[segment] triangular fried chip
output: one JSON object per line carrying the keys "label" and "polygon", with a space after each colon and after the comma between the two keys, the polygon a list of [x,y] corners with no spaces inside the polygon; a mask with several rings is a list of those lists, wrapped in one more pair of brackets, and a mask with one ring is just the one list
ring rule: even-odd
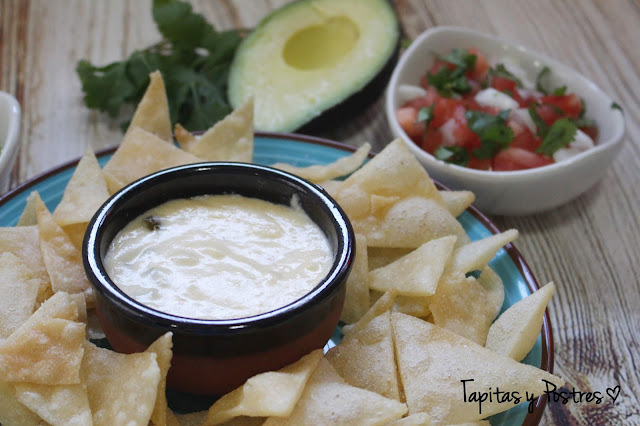
{"label": "triangular fried chip", "polygon": [[348,385],[337,374],[326,359],[322,359],[317,368],[309,380],[303,394],[291,415],[285,418],[277,417],[271,417],[263,424],[267,426],[280,425],[334,425],[361,424],[382,425],[402,417],[407,411],[406,405],[395,400],[387,398],[373,392]]}
{"label": "triangular fried chip", "polygon": [[180,124],[181,123],[177,123],[174,127],[174,135],[176,140],[181,148],[185,150],[189,146],[195,142],[197,138]]}
{"label": "triangular fried chip", "polygon": [[298,167],[285,163],[276,163],[271,166],[298,176],[315,183],[326,181],[350,174],[359,168],[367,158],[371,148],[370,143],[365,143],[353,153],[348,156],[340,158],[334,162],[326,165],[313,165],[306,167]]}
{"label": "triangular fried chip", "polygon": [[390,311],[398,294],[397,288],[392,288],[383,294],[370,308],[355,324],[343,326],[343,331],[345,334],[357,331],[362,329],[373,319],[386,311]]}
{"label": "triangular fried chip", "polygon": [[206,161],[229,161],[252,162],[253,154],[253,112],[254,108],[253,99],[251,98],[209,129],[199,138],[195,138],[181,147],[192,154]]}
{"label": "triangular fried chip", "polygon": [[69,225],[89,222],[98,208],[107,200],[109,194],[104,176],[95,156],[91,148],[87,148],[86,152],[79,162],[74,172],[63,193],[62,199],[56,208],[53,214],[53,218],[58,225],[62,227]]}
{"label": "triangular fried chip", "polygon": [[26,323],[0,344],[0,380],[12,382],[21,382],[47,384],[80,384],[80,365],[84,351],[82,345],[85,335],[85,325],[62,319],[54,318],[44,321],[36,322],[25,327]]}
{"label": "triangular fried chip", "polygon": [[173,345],[172,340],[173,333],[167,332],[150,345],[146,352],[156,353],[156,360],[160,369],[160,380],[158,386],[155,404],[151,419],[154,426],[166,426],[168,423],[168,417],[170,417],[170,410],[168,409],[166,395],[166,379],[173,355],[172,349]]}
{"label": "triangular fried chip", "polygon": [[137,127],[141,128],[167,142],[172,142],[172,133],[168,102],[164,82],[160,71],[154,71],[149,75],[150,81],[143,97],[139,103],[127,130],[127,134]]}
{"label": "triangular fried chip", "polygon": [[544,312],[551,298],[555,292],[555,284],[551,282],[534,293],[514,304],[501,315],[490,327],[485,347],[499,354],[510,357],[517,361],[524,359],[534,345],[540,333],[543,321]]}
{"label": "triangular fried chip", "polygon": [[31,316],[35,309],[37,295],[40,284],[40,280],[34,278],[26,265],[16,256],[8,251],[0,255],[0,293],[3,297],[0,297],[0,339],[6,338],[24,322]]}
{"label": "triangular fried chip", "polygon": [[82,384],[72,385],[56,385],[56,386],[37,384],[16,384],[15,389],[17,399],[27,407],[37,414],[45,421],[54,426],[83,426],[92,424],[92,416],[86,390]]}
{"label": "triangular fried chip", "polygon": [[389,264],[414,250],[411,248],[399,248],[377,247],[370,247],[367,248],[368,260],[370,270],[374,270],[380,268]]}
{"label": "triangular fried chip", "polygon": [[231,419],[239,416],[262,417],[274,416],[285,417],[290,415],[301,396],[309,378],[315,370],[322,357],[322,350],[318,349],[303,357],[298,361],[275,372],[265,372],[249,378],[244,385],[225,395],[213,404],[209,411],[203,426],[214,425],[224,423]]}
{"label": "triangular fried chip", "polygon": [[0,424],[11,426],[34,426],[42,424],[40,417],[23,405],[16,397],[13,385],[0,380]]}
{"label": "triangular fried chip", "polygon": [[357,321],[366,313],[370,306],[368,268],[368,261],[366,239],[363,235],[356,234],[356,253],[351,272],[347,280],[344,306],[340,319],[346,323],[352,323]]}
{"label": "triangular fried chip", "polygon": [[51,280],[51,286],[54,293],[61,291],[72,293],[84,292],[89,295],[91,290],[84,270],[81,253],[73,244],[69,238],[55,221],[42,200],[38,197],[36,201],[36,208],[38,220],[38,226],[42,256]]}
{"label": "triangular fried chip", "polygon": [[513,242],[518,236],[518,230],[512,229],[507,231],[467,244],[456,249],[453,254],[448,272],[451,273],[465,274],[472,271],[481,270],[489,263],[499,249],[508,243]]}
{"label": "triangular fried chip", "polygon": [[88,341],[84,343],[85,355],[82,362],[82,373],[85,380],[90,405],[93,415],[94,426],[109,426],[119,424],[125,424],[147,426],[154,408],[159,381],[161,377],[160,369],[156,361],[156,354],[151,352],[128,354],[122,354],[106,349],[99,348]]}
{"label": "triangular fried chip", "polygon": [[[522,398],[521,402],[525,402],[525,392],[540,396],[546,389],[544,379],[560,387],[564,383],[562,379],[537,368],[519,363],[509,358],[496,354],[481,346],[452,332],[419,319],[399,313],[393,313],[392,321],[398,366],[410,414],[421,412],[427,412],[434,424],[449,424],[480,420],[493,414],[507,410],[514,405],[513,400],[501,403],[495,398],[491,401],[485,401],[480,405],[469,401],[471,392],[486,392],[499,388],[505,392],[519,392]],[[464,389],[462,380],[468,380]]]}
{"label": "triangular fried chip", "polygon": [[22,227],[23,226],[30,226],[37,225],[36,202],[38,196],[36,191],[34,191],[29,194],[26,201],[26,204],[16,226]]}
{"label": "triangular fried chip", "polygon": [[439,192],[446,208],[454,217],[460,216],[475,200],[475,195],[473,192],[464,190],[456,191],[441,190]]}
{"label": "triangular fried chip", "polygon": [[504,302],[505,294],[504,286],[501,278],[495,271],[488,266],[486,266],[482,271],[480,276],[477,281],[487,292],[487,296],[490,304],[492,320],[495,319],[501,310]]}
{"label": "triangular fried chip", "polygon": [[[53,294],[51,289],[50,278],[44,262],[40,247],[40,241],[39,232],[37,226],[21,226],[19,227],[0,227],[0,253],[10,252],[16,256],[23,262],[34,278],[40,280],[37,299],[38,303],[42,303]],[[33,196],[34,203],[39,197],[34,191]]]}
{"label": "triangular fried chip", "polygon": [[453,236],[446,236],[425,243],[410,253],[383,267],[369,272],[370,288],[377,291],[384,292],[394,287],[398,290],[399,295],[423,297],[435,294],[440,278],[448,262],[457,238]]}
{"label": "triangular fried chip", "polygon": [[475,342],[480,345],[484,345],[489,328],[494,318],[494,311],[486,290],[479,284],[475,278],[461,275],[454,278],[442,279],[439,284],[435,295],[431,297],[429,305],[434,324],[447,329]]}
{"label": "triangular fried chip", "polygon": [[172,144],[166,143],[156,136],[140,128],[134,128],[128,131],[120,145],[109,161],[104,167],[103,171],[109,190],[112,194],[126,185],[142,177],[163,169],[186,164],[203,161],[189,153],[183,151]]}
{"label": "triangular fried chip", "polygon": [[179,426],[202,426],[208,412],[206,411],[197,412],[186,414],[176,414],[175,417],[178,422],[179,422]]}
{"label": "triangular fried chip", "polygon": [[386,426],[429,426],[432,424],[429,415],[426,413],[417,413],[410,415],[401,419],[397,420],[387,424]]}
{"label": "triangular fried chip", "polygon": [[335,197],[341,187],[343,183],[343,181],[337,180],[329,180],[318,183],[318,185],[319,185],[328,192],[330,196]]}
{"label": "triangular fried chip", "polygon": [[87,226],[88,226],[88,222],[83,223],[78,223],[69,225],[62,227],[63,230],[67,235],[74,246],[79,250],[81,250]]}
{"label": "triangular fried chip", "polygon": [[350,385],[375,392],[385,397],[400,400],[400,395],[398,383],[390,321],[390,310],[371,320],[364,328],[347,334],[339,344],[328,351],[326,358],[332,365],[340,376]]}

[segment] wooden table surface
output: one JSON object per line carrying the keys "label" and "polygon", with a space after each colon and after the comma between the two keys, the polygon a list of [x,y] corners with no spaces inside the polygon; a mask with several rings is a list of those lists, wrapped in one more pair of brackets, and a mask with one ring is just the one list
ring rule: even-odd
{"label": "wooden table surface", "polygon": [[[619,384],[621,392],[615,404],[553,403],[547,407],[544,418],[547,424],[640,424],[640,148],[640,2],[636,0],[527,1],[399,0],[395,2],[404,31],[410,39],[435,25],[456,25],[491,33],[526,46],[574,67],[612,96],[625,110],[627,133],[622,152],[599,184],[571,203],[547,213],[523,217],[493,217],[502,229],[515,227],[522,233],[516,244],[542,284],[554,280],[558,289],[550,307],[555,345],[555,372],[567,380],[566,388],[602,392]],[[83,104],[80,82],[73,68],[81,58],[100,65],[124,58],[134,51],[160,40],[152,19],[149,1],[29,0],[0,0],[0,89],[16,95],[23,110],[21,148],[13,176],[13,186],[82,154],[89,143],[95,150],[118,144],[122,135],[117,122],[88,109]],[[204,14],[217,29],[250,28],[271,10],[285,2],[278,0],[205,0],[193,2],[195,10]],[[377,151],[392,139],[380,99],[349,123],[339,123],[323,136],[357,145],[369,140]]]}

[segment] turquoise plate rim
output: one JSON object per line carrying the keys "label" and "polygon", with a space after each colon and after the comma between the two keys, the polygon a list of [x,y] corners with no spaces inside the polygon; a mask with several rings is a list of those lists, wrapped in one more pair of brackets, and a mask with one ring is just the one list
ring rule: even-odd
{"label": "turquoise plate rim", "polygon": [[[312,136],[290,133],[264,132],[255,132],[256,141],[265,140],[277,140],[322,146],[349,153],[355,151],[356,147],[330,140]],[[0,197],[0,213],[6,204],[18,196],[40,183],[45,183],[48,179],[77,165],[79,158],[61,164],[26,181]],[[554,361],[553,350],[553,338],[548,308],[544,315],[541,333],[541,351],[540,368],[553,374]],[[527,263],[513,243],[505,245],[504,250],[520,274],[530,293],[534,292],[539,289],[539,285]],[[472,205],[467,210],[460,218],[463,225],[477,221],[493,235],[500,232],[497,226],[486,216]],[[543,394],[535,402],[533,412],[527,412],[522,424],[528,426],[538,425],[542,417],[547,401],[547,396]],[[101,150],[95,154],[98,158],[110,155],[115,151],[117,146]],[[445,186],[435,180],[436,185],[439,189],[450,190]],[[507,413],[518,408],[522,412],[524,406],[520,405],[504,412]],[[503,425],[502,419],[495,418],[499,414],[489,419],[496,420]],[[46,194],[41,194],[47,203]],[[374,156],[373,152],[370,157]]]}

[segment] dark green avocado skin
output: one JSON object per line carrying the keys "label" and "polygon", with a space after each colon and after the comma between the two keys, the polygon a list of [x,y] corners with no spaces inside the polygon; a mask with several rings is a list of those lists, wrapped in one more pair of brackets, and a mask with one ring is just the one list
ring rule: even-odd
{"label": "dark green avocado skin", "polygon": [[356,117],[371,105],[377,101],[386,88],[389,80],[397,62],[400,50],[400,37],[391,55],[379,73],[368,83],[360,90],[350,96],[342,102],[323,112],[317,117],[296,130],[299,133],[314,135],[324,135],[327,131]]}

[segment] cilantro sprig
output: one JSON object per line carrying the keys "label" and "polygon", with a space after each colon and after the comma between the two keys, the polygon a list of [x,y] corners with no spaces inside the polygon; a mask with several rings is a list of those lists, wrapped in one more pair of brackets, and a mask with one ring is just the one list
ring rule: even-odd
{"label": "cilantro sprig", "polygon": [[232,111],[226,96],[227,77],[231,61],[241,38],[241,32],[237,30],[218,32],[199,14],[194,13],[190,4],[177,0],[153,0],[152,15],[163,40],[145,49],[136,51],[126,60],[102,66],[96,66],[85,60],[78,61],[76,71],[81,80],[85,102],[88,107],[108,113],[112,117],[118,116],[123,105],[135,105],[140,101],[149,82],[148,74],[158,69],[162,73],[167,93],[172,124],[179,122],[186,128],[192,130],[206,129]]}
{"label": "cilantro sprig", "polygon": [[469,161],[469,156],[468,151],[464,148],[460,146],[446,146],[440,145],[434,152],[435,158],[444,161],[448,163],[455,164],[461,166],[466,166]]}
{"label": "cilantro sprig", "polygon": [[505,123],[511,110],[502,110],[499,114],[494,115],[480,111],[471,110],[464,113],[469,127],[475,134],[479,136],[482,146],[473,150],[473,155],[479,159],[489,159],[502,149],[506,148],[514,140],[514,131]]}
{"label": "cilantro sprig", "polygon": [[435,87],[440,95],[444,97],[452,97],[459,94],[464,94],[470,92],[472,88],[465,74],[469,70],[474,68],[477,56],[469,53],[466,49],[456,48],[444,56],[439,56],[440,59],[455,66],[454,68],[444,66],[435,74],[427,73],[427,79],[429,84]]}
{"label": "cilantro sprig", "polygon": [[489,76],[497,76],[501,77],[506,78],[515,82],[517,87],[522,88],[523,86],[522,81],[506,68],[504,64],[500,63],[493,67],[489,68]]}
{"label": "cilantro sprig", "polygon": [[569,118],[564,118],[557,120],[551,125],[543,139],[541,145],[536,151],[538,153],[551,156],[558,150],[567,146],[573,141],[578,130],[576,125]]}
{"label": "cilantro sprig", "polygon": [[424,122],[425,128],[426,129],[429,125],[433,119],[433,115],[434,107],[433,105],[429,107],[423,107],[418,110],[417,122],[420,123],[420,122]]}

